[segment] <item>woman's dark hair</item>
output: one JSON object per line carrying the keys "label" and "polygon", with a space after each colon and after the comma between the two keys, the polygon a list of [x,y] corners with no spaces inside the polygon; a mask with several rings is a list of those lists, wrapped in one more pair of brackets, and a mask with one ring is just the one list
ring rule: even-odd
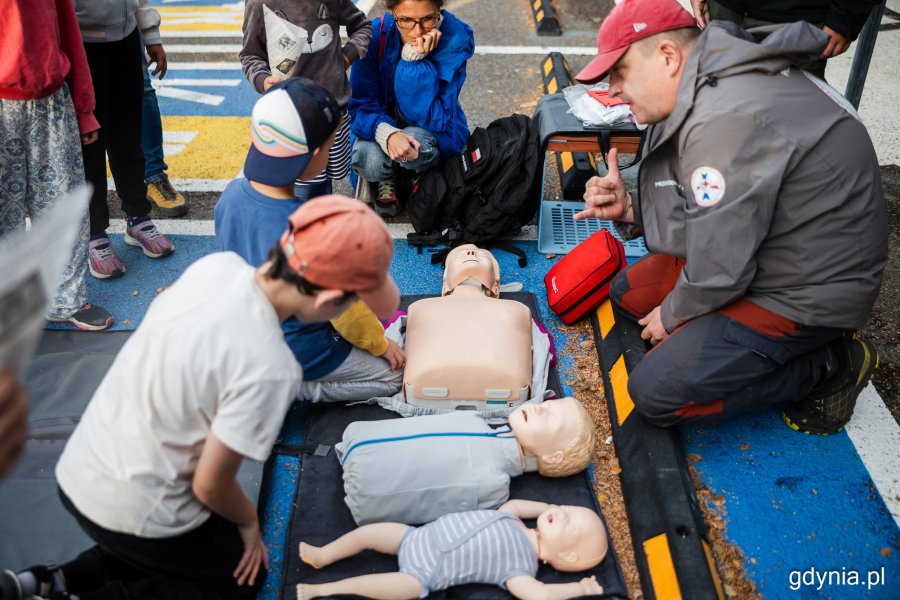
{"label": "woman's dark hair", "polygon": [[[384,0],[384,3],[387,9],[387,10],[391,11],[403,2],[407,0]],[[443,0],[408,0],[410,1],[429,1],[434,5],[436,10],[440,11],[442,8],[444,3]]]}
{"label": "woman's dark hair", "polygon": [[269,269],[265,274],[266,278],[272,280],[282,280],[293,285],[303,294],[311,296],[324,288],[308,281],[298,274],[289,264],[286,256],[279,241],[270,251],[268,255],[268,261],[272,262]]}

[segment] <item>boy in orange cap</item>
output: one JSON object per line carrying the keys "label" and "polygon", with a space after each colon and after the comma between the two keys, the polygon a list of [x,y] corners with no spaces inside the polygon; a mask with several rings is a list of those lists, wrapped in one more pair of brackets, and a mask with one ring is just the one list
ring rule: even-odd
{"label": "boy in orange cap", "polygon": [[241,490],[235,477],[243,458],[265,461],[302,381],[302,370],[284,339],[279,322],[291,315],[312,322],[335,318],[360,298],[382,319],[397,309],[400,295],[388,272],[393,253],[392,237],[380,217],[362,203],[337,195],[309,201],[290,216],[287,229],[262,266],[254,268],[232,252],[213,254],[196,261],[171,287],[158,296],[102,381],[55,468],[62,502],[97,545],[60,567],[35,566],[21,572],[0,574],[0,598],[29,598],[34,595],[64,599],[75,593],[102,592],[102,597],[159,598],[194,597],[254,598],[262,585],[268,561],[260,534],[256,506]]}

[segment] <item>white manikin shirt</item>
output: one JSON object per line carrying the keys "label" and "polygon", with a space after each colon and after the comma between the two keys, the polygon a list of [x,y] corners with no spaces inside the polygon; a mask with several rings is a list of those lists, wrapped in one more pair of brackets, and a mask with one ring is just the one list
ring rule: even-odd
{"label": "white manikin shirt", "polygon": [[123,347],[95,393],[56,466],[56,474],[60,487],[84,516],[108,530],[149,538],[174,536],[197,528],[211,513],[192,493],[192,479],[201,451],[210,430],[229,448],[256,461],[266,459],[302,380],[302,370],[284,340],[276,312],[254,279],[254,269],[233,253],[217,253],[198,260],[170,287],[155,299],[139,327]]}

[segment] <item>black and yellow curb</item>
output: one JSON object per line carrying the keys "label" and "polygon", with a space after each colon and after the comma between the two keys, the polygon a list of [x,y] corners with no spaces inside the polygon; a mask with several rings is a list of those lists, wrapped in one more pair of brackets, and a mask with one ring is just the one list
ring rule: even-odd
{"label": "black and yellow curb", "polygon": [[645,354],[645,345],[640,336],[641,329],[635,322],[616,316],[608,299],[591,315],[617,456],[621,468],[620,479],[638,568],[644,595],[648,600],[693,599],[723,600],[725,596],[708,540],[707,529],[700,512],[678,429],[651,426],[637,413],[627,387],[629,374]]}
{"label": "black and yellow curb", "polygon": [[[586,182],[597,172],[597,166],[591,154],[582,152],[557,152],[556,156],[562,194],[562,199],[581,200],[583,196]],[[541,69],[545,93],[553,94],[575,83],[569,65],[565,57],[560,52],[551,52],[543,59]]]}
{"label": "black and yellow curb", "polygon": [[561,31],[559,22],[555,16],[554,10],[551,4],[550,0],[527,0],[530,4],[536,27],[537,34],[541,36],[557,36],[561,35]]}

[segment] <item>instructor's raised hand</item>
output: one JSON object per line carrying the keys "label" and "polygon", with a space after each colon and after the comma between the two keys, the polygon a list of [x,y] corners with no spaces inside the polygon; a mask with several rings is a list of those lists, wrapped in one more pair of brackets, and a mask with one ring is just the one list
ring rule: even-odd
{"label": "instructor's raised hand", "polygon": [[626,190],[622,181],[618,166],[617,149],[613,148],[608,153],[609,173],[603,177],[594,176],[587,182],[584,197],[586,209],[574,215],[575,221],[590,217],[606,220],[614,220],[628,222],[633,222],[633,212],[631,196]]}

